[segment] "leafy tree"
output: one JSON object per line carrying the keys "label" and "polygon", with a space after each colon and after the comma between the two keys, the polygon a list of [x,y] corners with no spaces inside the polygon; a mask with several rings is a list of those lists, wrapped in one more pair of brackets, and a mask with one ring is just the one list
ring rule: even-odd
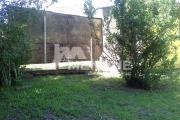
{"label": "leafy tree", "polygon": [[[113,64],[115,63],[117,67],[121,68],[120,72],[122,73],[123,77],[126,81],[127,85],[132,87],[139,88],[149,89],[157,83],[161,76],[165,74],[172,69],[177,58],[176,51],[176,47],[173,43],[177,38],[177,30],[178,22],[179,14],[178,16],[179,10],[179,3],[175,2],[175,0],[153,0],[149,1],[135,0],[115,0],[114,5],[111,10],[111,16],[106,16],[104,20],[106,25],[105,27],[105,31],[107,43],[106,47],[109,53],[111,53],[112,57],[104,56],[109,62]],[[111,21],[112,15],[116,22],[116,26],[117,32],[112,33],[110,29],[109,24]],[[128,66],[122,63],[130,61]],[[90,12],[90,10],[85,8],[86,13]]]}
{"label": "leafy tree", "polygon": [[[94,6],[92,4],[92,0],[85,0],[84,5],[84,13],[88,16],[89,24],[91,27],[92,28],[91,32],[91,36],[94,40],[95,38],[96,43],[95,41],[96,45],[98,45],[100,49],[102,49],[102,52],[106,55],[106,59],[107,59],[112,62],[110,63],[113,64],[117,66],[118,68],[117,64],[112,57],[113,54],[108,54],[107,52],[103,51],[102,47],[103,48],[102,44],[100,44],[100,38],[98,38],[97,31],[100,29],[98,28],[103,26],[98,25],[97,26],[93,20],[94,16],[96,13],[98,9],[94,8]],[[107,15],[106,18],[108,18]]]}
{"label": "leafy tree", "polygon": [[[27,27],[28,24],[33,24],[36,22],[37,18],[38,11],[35,9],[40,9],[45,0],[30,0],[26,1],[18,0],[1,0],[0,3],[1,3],[0,10],[0,85],[9,85],[16,84],[20,79],[21,81],[21,72],[20,65],[26,63],[29,58],[30,58],[31,54],[30,36],[27,31],[29,31]],[[52,3],[57,2],[57,0],[52,0]],[[22,9],[24,8],[32,8],[30,9]]]}

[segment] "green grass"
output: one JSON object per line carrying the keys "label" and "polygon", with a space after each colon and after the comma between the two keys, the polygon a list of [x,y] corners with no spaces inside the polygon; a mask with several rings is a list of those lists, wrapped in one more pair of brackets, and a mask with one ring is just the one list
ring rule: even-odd
{"label": "green grass", "polygon": [[26,88],[18,90],[14,87],[6,87],[0,88],[0,120],[9,119],[16,119],[21,120],[30,119],[37,120],[41,119],[66,120],[128,120],[180,120],[180,77],[177,73],[174,77],[166,79],[162,79],[159,84],[158,87],[152,90],[148,91],[137,89],[128,88],[124,86],[124,81],[119,78],[88,77],[85,75],[57,76],[47,76],[32,78],[27,80],[22,84],[27,85],[32,85],[32,88]]}

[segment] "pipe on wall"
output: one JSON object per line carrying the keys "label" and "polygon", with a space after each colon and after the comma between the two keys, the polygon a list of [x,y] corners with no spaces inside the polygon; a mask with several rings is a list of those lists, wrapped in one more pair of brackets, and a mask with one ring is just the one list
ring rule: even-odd
{"label": "pipe on wall", "polygon": [[46,46],[46,15],[44,15],[44,63],[47,63],[47,59]]}

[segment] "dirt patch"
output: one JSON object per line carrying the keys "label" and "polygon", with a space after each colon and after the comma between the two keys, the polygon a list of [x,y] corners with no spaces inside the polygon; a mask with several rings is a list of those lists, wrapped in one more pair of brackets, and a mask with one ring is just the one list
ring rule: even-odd
{"label": "dirt patch", "polygon": [[40,119],[41,120],[63,120],[63,119],[55,116],[53,112],[54,111],[50,111],[50,110],[46,112],[45,112]]}

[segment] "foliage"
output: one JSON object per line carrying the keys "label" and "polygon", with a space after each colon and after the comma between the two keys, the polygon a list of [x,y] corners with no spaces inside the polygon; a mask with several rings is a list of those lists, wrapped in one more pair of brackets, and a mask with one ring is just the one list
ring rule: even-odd
{"label": "foliage", "polygon": [[[105,33],[107,42],[106,47],[111,56],[103,56],[110,62],[108,63],[115,64],[118,68],[120,65],[122,75],[126,81],[127,85],[138,88],[150,89],[153,85],[157,83],[161,76],[172,69],[175,62],[177,58],[176,53],[176,47],[173,43],[177,38],[177,32],[179,7],[179,3],[176,3],[175,0],[155,0],[150,1],[134,0],[115,0],[115,5],[111,8],[111,13],[113,17],[116,21],[116,26],[117,32],[111,32],[109,25],[112,17],[106,16],[105,19]],[[125,65],[124,62],[128,60],[130,65]]]}
{"label": "foliage", "polygon": [[84,5],[84,13],[88,16],[89,24],[92,29],[91,32],[91,37],[97,42],[95,42],[106,56],[108,56],[105,58],[109,59],[109,61],[113,62],[111,63],[116,65],[116,61],[115,63],[114,61],[111,57],[112,54],[106,54],[108,53],[104,51],[103,48],[102,44],[100,44],[100,39],[97,34],[97,32],[100,26],[101,27],[103,26],[98,25],[97,26],[93,20],[94,16],[96,13],[98,9],[94,8],[94,6],[92,4],[92,0],[85,0]]}
{"label": "foliage", "polygon": [[20,65],[21,65],[27,62],[31,55],[31,51],[30,38],[29,34],[30,30],[26,30],[28,29],[27,25],[31,25],[36,24],[38,11],[34,10],[36,9],[40,9],[44,1],[36,0],[23,1],[21,0],[1,0],[0,19],[0,71],[0,85],[8,85],[15,84],[21,80],[21,72]]}
{"label": "foliage", "polygon": [[97,25],[99,26],[96,26],[93,20],[95,14],[98,9],[94,8],[92,5],[92,0],[86,0],[84,4],[84,12],[87,16],[88,15],[89,24],[92,28],[91,35],[92,38],[96,39],[96,44],[99,45],[100,45],[100,40],[97,35],[96,32],[97,32],[99,27],[101,26]]}

